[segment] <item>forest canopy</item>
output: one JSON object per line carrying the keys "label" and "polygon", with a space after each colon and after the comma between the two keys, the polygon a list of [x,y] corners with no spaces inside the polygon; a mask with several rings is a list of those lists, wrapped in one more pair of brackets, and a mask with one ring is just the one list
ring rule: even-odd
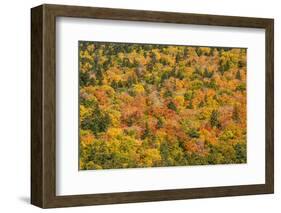
{"label": "forest canopy", "polygon": [[247,163],[246,144],[246,78],[247,50],[243,48],[234,48],[187,46],[147,44],[114,43],[79,41],[79,91],[80,109],[79,166],[81,170],[153,167]]}

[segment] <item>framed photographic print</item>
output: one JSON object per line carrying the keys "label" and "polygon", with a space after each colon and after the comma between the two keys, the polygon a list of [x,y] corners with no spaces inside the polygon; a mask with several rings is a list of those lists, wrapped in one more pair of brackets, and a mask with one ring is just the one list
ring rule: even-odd
{"label": "framed photographic print", "polygon": [[31,96],[32,123],[31,130],[31,203],[42,208],[169,200],[274,193],[274,19],[146,11],[57,5],[42,5],[31,9]]}

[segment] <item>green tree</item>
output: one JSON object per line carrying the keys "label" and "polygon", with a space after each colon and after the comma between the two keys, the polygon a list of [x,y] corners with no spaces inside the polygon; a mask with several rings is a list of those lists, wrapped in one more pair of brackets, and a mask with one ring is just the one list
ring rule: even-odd
{"label": "green tree", "polygon": [[192,138],[199,138],[200,136],[199,130],[198,132],[196,129],[190,129],[188,133],[188,135]]}
{"label": "green tree", "polygon": [[237,80],[241,80],[241,76],[240,71],[239,69],[236,73],[236,78]]}
{"label": "green tree", "polygon": [[235,105],[233,109],[232,118],[235,122],[240,122],[240,116],[239,109],[238,105]]}
{"label": "green tree", "polygon": [[210,117],[210,123],[212,127],[216,127],[219,128],[220,126],[219,117],[218,119],[219,115],[219,112],[217,110],[213,110]]}
{"label": "green tree", "polygon": [[173,101],[170,101],[167,106],[168,108],[174,111],[177,111],[177,108]]}
{"label": "green tree", "polygon": [[89,129],[96,135],[101,132],[105,132],[108,128],[111,122],[110,116],[108,114],[101,111],[98,104],[97,103],[93,112],[90,117],[88,117],[81,122],[81,128],[86,130]]}

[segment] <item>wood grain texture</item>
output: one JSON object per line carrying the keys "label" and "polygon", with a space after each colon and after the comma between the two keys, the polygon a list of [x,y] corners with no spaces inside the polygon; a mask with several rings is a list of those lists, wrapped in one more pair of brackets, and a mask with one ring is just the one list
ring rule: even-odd
{"label": "wood grain texture", "polygon": [[266,151],[265,149],[266,157],[266,184],[268,187],[268,191],[274,193],[274,21],[272,20],[266,27],[266,52],[265,57],[266,65],[266,69],[265,73],[266,77],[266,114],[265,116],[266,130],[265,140],[266,144]]}
{"label": "wood grain texture", "polygon": [[31,202],[35,205],[42,206],[43,202],[43,189],[42,185],[43,177],[43,173],[42,160],[43,153],[42,126],[42,77],[43,51],[43,41],[42,43],[43,35],[43,22],[42,24],[43,16],[43,6],[38,7],[33,9],[31,15]]}
{"label": "wood grain texture", "polygon": [[[31,116],[31,203],[42,208],[73,206],[141,202],[186,199],[259,194],[273,193],[274,189],[274,79],[274,26],[273,19],[268,19],[241,17],[176,13],[132,10],[55,5],[42,5],[31,9]],[[237,27],[262,28],[266,30],[266,132],[266,136],[265,140],[266,144],[266,184],[254,185],[218,187],[187,189],[178,189],[151,191],[97,194],[87,195],[82,195],[56,196],[56,80],[56,56],[55,58],[56,18],[60,16],[64,17],[85,18],[137,21],[171,23]]]}

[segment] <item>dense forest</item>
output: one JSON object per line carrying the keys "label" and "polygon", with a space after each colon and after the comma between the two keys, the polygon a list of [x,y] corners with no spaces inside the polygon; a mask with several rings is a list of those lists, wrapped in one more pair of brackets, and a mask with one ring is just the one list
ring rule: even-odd
{"label": "dense forest", "polygon": [[247,50],[242,48],[203,47],[147,44],[108,43],[98,42],[79,41],[79,54],[80,128],[79,152],[80,170],[175,166],[246,163],[246,61]]}

